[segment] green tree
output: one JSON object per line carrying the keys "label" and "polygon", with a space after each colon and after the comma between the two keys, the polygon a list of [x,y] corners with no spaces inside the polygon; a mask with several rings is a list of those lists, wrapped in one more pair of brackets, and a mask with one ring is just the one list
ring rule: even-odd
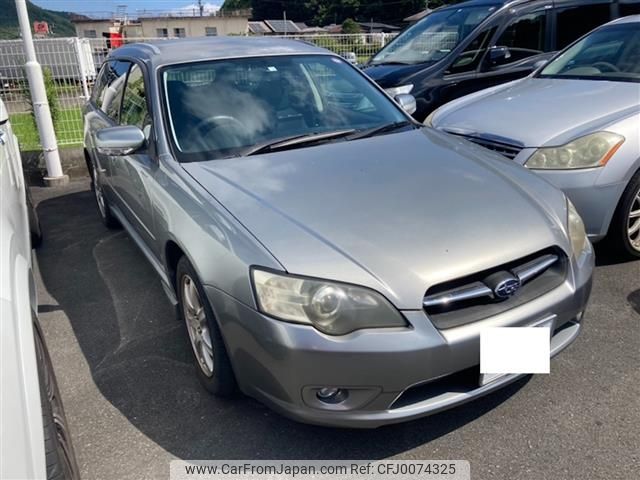
{"label": "green tree", "polygon": [[347,18],[342,24],[342,33],[347,34],[355,34],[360,33],[361,29],[359,25],[353,19],[349,18]]}
{"label": "green tree", "polygon": [[[227,8],[228,5],[239,5],[249,1],[253,12],[253,20],[282,19],[285,11],[287,19],[303,22],[313,25],[323,26],[334,23],[340,24],[347,18],[366,23],[372,21],[401,26],[403,25],[403,19],[424,9],[425,5],[424,0],[226,0],[222,8]],[[433,9],[444,4],[456,3],[461,0],[429,0],[429,7]]]}
{"label": "green tree", "polygon": [[252,7],[252,0],[225,0],[221,8],[223,10],[236,10],[247,9]]}
{"label": "green tree", "polygon": [[[53,78],[52,72],[49,68],[45,67],[42,70],[45,87],[45,91],[54,127],[54,129],[60,114],[60,109],[59,94],[57,90],[57,86]],[[30,107],[32,126],[33,124],[33,130],[37,131],[35,113],[32,102],[29,83],[25,79],[21,86],[21,90],[23,97]]]}

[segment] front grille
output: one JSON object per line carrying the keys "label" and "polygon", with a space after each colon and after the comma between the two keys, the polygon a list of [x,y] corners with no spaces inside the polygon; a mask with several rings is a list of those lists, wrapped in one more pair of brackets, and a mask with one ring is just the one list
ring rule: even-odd
{"label": "front grille", "polygon": [[483,147],[489,149],[498,153],[510,159],[514,159],[520,152],[524,148],[514,145],[510,144],[487,139],[468,135],[455,134],[467,140]]}
{"label": "front grille", "polygon": [[565,281],[568,265],[568,259],[560,249],[550,248],[509,263],[468,276],[431,287],[426,293],[423,302],[424,309],[433,324],[439,329],[451,328],[475,322],[501,313],[526,303],[560,286]]}
{"label": "front grille", "polygon": [[[389,408],[392,410],[412,406],[425,401],[435,399],[443,395],[463,393],[469,393],[480,388],[480,365],[476,365],[471,367],[436,378],[410,387],[403,391],[394,401]],[[552,339],[565,329],[575,328],[576,324],[574,321],[569,321],[561,325],[556,327],[552,333]]]}

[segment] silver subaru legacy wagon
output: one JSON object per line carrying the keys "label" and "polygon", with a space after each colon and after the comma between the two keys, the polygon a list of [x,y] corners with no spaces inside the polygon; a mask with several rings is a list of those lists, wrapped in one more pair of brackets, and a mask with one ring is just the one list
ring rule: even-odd
{"label": "silver subaru legacy wagon", "polygon": [[391,98],[343,58],[306,43],[274,39],[215,38],[126,45],[114,51],[102,67],[93,95],[85,109],[85,147],[100,215],[107,227],[122,225],[154,267],[187,328],[198,375],[207,391],[226,396],[238,389],[288,416],[309,423],[348,427],[372,427],[418,418],[465,402],[513,382],[519,375],[480,376],[479,336],[483,328],[505,326],[551,326],[550,355],[558,353],[577,337],[591,288],[593,253],[581,220],[564,194],[522,167],[480,147],[416,124],[408,114],[415,106],[411,95]]}

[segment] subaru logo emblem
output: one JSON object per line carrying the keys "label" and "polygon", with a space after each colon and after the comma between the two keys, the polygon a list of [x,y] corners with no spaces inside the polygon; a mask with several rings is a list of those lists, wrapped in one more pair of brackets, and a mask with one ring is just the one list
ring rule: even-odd
{"label": "subaru logo emblem", "polygon": [[495,287],[493,291],[496,297],[502,299],[506,299],[514,295],[519,289],[521,285],[520,280],[515,277],[508,277],[499,282]]}

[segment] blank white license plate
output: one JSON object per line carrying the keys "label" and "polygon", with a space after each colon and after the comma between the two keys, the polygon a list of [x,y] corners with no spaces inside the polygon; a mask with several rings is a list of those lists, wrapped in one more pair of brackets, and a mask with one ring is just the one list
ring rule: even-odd
{"label": "blank white license plate", "polygon": [[520,374],[549,373],[550,369],[550,340],[555,324],[556,316],[552,315],[525,327],[503,327],[489,328],[481,332],[480,343],[480,372],[479,385],[483,386],[509,374]]}

